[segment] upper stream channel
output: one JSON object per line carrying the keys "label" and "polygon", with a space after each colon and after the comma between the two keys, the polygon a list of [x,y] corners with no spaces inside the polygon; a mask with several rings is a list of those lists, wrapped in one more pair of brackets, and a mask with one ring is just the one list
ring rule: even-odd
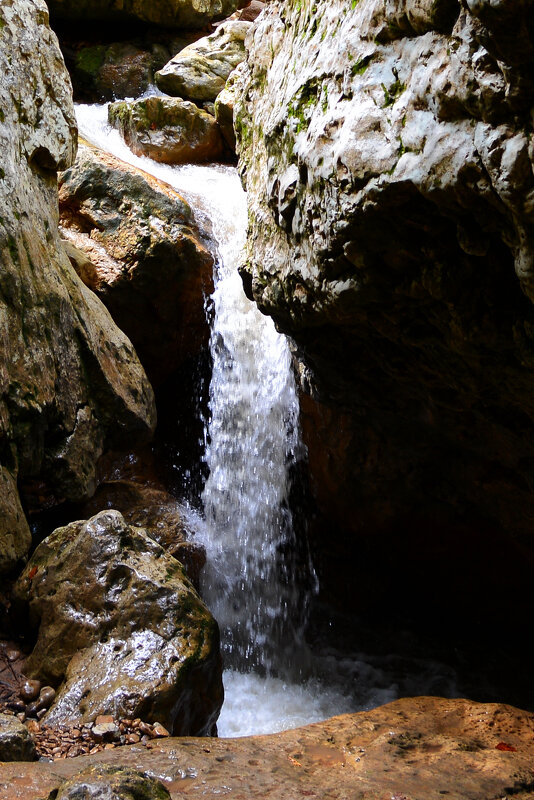
{"label": "upper stream channel", "polygon": [[292,516],[288,502],[289,471],[301,454],[298,421],[298,406],[287,341],[275,329],[271,319],[263,316],[244,294],[238,270],[244,249],[247,223],[246,197],[235,169],[227,166],[167,166],[133,155],[118,133],[107,125],[107,106],[77,106],[80,134],[91,143],[174,187],[190,204],[201,229],[206,219],[216,245],[211,344],[213,368],[209,397],[209,419],[206,424],[206,462],[209,473],[202,494],[203,515],[186,508],[198,539],[206,546],[208,563],[203,576],[202,596],[220,624],[225,665],[224,681],[226,698],[218,724],[219,736],[235,736],[273,732],[312,722],[337,714],[372,707],[405,694],[427,693],[455,695],[454,674],[444,674],[442,665],[426,662],[407,675],[405,667],[371,659],[357,653],[342,656],[326,645],[314,653],[306,644],[303,631],[307,601],[316,581],[311,563],[296,565]]}

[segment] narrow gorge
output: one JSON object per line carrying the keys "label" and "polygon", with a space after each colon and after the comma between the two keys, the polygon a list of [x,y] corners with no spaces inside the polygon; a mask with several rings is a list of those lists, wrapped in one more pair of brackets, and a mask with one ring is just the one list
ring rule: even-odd
{"label": "narrow gorge", "polygon": [[5,800],[73,800],[80,797],[138,800],[207,796],[392,800],[528,800],[534,796],[534,695],[529,674],[533,571],[532,244],[534,11],[529,0],[75,0],[3,0],[0,4],[0,197],[1,435],[0,464],[0,793]]}

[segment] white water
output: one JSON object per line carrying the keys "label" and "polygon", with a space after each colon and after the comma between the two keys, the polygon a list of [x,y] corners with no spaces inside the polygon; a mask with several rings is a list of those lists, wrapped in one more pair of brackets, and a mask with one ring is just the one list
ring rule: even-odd
{"label": "white water", "polygon": [[[206,547],[209,566],[204,575],[203,595],[221,626],[226,663],[230,665],[224,676],[226,698],[218,725],[221,737],[273,732],[386,702],[399,696],[399,683],[382,665],[371,666],[360,654],[342,659],[333,655],[312,658],[301,642],[299,614],[306,601],[299,594],[291,555],[293,540],[291,516],[287,506],[288,469],[298,454],[298,413],[287,342],[245,296],[237,270],[244,250],[247,217],[245,197],[236,171],[231,167],[189,165],[172,167],[134,156],[116,131],[108,127],[106,106],[77,106],[77,116],[82,137],[174,187],[191,203],[197,217],[209,218],[218,250],[213,301],[214,318],[212,339],[213,375],[210,391],[210,423],[205,454],[210,471],[203,494],[205,521],[191,512],[191,524]],[[307,654],[316,677],[300,682],[292,679]],[[423,671],[430,689],[439,669],[430,663]]]}

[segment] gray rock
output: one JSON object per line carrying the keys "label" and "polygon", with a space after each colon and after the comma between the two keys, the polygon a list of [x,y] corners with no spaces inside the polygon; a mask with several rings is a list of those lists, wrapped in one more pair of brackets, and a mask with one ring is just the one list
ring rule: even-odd
{"label": "gray rock", "polygon": [[146,774],[127,767],[100,765],[96,765],[85,769],[67,781],[61,784],[58,790],[54,790],[49,796],[48,800],[104,800],[170,800],[170,794],[162,783]]}
{"label": "gray rock", "polygon": [[36,497],[81,499],[95,490],[95,464],[105,448],[149,440],[155,424],[155,409],[152,390],[129,340],[115,326],[104,306],[79,280],[65,254],[58,233],[56,172],[72,163],[76,147],[76,129],[70,85],[56,39],[48,25],[48,10],[43,0],[15,0],[0,7],[2,46],[0,53],[0,146],[3,154],[0,172],[0,326],[3,344],[0,353],[0,455],[0,572],[8,572],[27,551],[31,539],[17,493],[17,485],[26,491],[37,484]]}
{"label": "gray rock", "polygon": [[29,676],[38,676],[59,687],[56,699],[45,718],[51,724],[67,721],[91,721],[102,714],[161,723],[176,735],[206,735],[212,732],[222,701],[221,661],[217,625],[185,576],[182,566],[170,556],[140,528],[129,526],[119,511],[103,511],[86,522],[76,522],[58,529],[40,544],[15,587],[15,595],[19,604],[29,605],[30,620],[38,629],[36,644],[24,668]]}
{"label": "gray rock", "polygon": [[234,107],[235,103],[236,87],[242,77],[244,64],[241,64],[231,73],[224,88],[217,96],[214,107],[215,117],[226,142],[231,150],[235,152],[236,146],[236,140],[234,128]]}
{"label": "gray rock", "polygon": [[171,95],[199,101],[213,101],[223,89],[230,74],[245,57],[245,38],[253,23],[243,21],[228,21],[219,26],[213,34],[203,38],[183,49],[162,69],[155,73],[156,84],[163,91]]}
{"label": "gray rock", "polygon": [[[331,540],[334,529],[343,554],[328,569],[334,592],[354,585],[353,565],[361,563],[360,595],[377,606],[373,587],[382,586],[384,609],[394,602],[395,574],[402,573],[410,592],[404,601],[416,608],[418,597],[432,598],[446,619],[483,604],[487,625],[526,624],[532,611],[527,564],[534,560],[532,470],[534,455],[534,183],[531,114],[533,96],[534,26],[530,3],[490,1],[372,0],[325,0],[315,3],[270,3],[249,35],[246,81],[234,112],[241,163],[248,193],[250,223],[244,285],[260,306],[296,342],[303,387],[324,404],[314,408],[308,397],[304,424],[312,465],[315,499],[323,514],[320,538]],[[438,590],[457,571],[455,535],[472,548],[453,602]],[[497,598],[490,588],[504,579],[507,585]],[[390,573],[383,573],[382,551],[389,552]],[[504,552],[516,571],[501,566]],[[484,571],[477,561],[484,549]],[[417,551],[417,567],[408,562]]]}
{"label": "gray rock", "polygon": [[0,714],[0,762],[17,761],[33,761],[37,759],[37,755],[34,743],[26,727],[15,717],[4,714]]}

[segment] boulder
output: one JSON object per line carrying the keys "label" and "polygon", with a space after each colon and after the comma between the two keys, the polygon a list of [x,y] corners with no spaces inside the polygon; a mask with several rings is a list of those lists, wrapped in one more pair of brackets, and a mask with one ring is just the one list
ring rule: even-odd
{"label": "boulder", "polygon": [[208,342],[209,330],[204,307],[204,297],[211,290],[213,258],[202,242],[189,205],[167,185],[105,153],[81,145],[75,164],[60,176],[60,196],[61,232],[68,242],[68,253],[80,277],[102,300],[119,326],[131,339],[153,383],[157,384],[185,359],[199,351]]}
{"label": "boulder", "polygon": [[225,151],[223,138],[215,119],[210,113],[199,108],[195,103],[177,98],[168,98],[153,96],[142,100],[117,102],[109,105],[109,123],[120,130],[126,142],[136,155],[145,155],[159,162],[171,164],[194,163],[221,160]]}
{"label": "boulder", "polygon": [[155,74],[156,85],[168,94],[198,101],[213,101],[222,90],[230,74],[245,57],[245,38],[253,23],[249,22],[236,20],[226,22],[219,26],[214,33],[199,40],[180,51],[171,61]]}
{"label": "boulder", "polygon": [[0,762],[21,761],[33,761],[37,759],[37,755],[35,745],[27,729],[16,717],[0,713]]}
{"label": "boulder", "polygon": [[57,500],[85,498],[95,489],[95,463],[106,448],[135,440],[146,441],[151,437],[155,424],[155,409],[152,391],[130,341],[118,330],[104,306],[80,281],[63,250],[58,231],[56,172],[72,163],[76,148],[76,128],[70,85],[56,39],[48,25],[48,10],[43,0],[15,0],[0,7],[1,50],[0,129],[2,164],[0,171],[0,324],[3,344],[0,353],[0,486],[1,549],[0,570],[7,571],[28,551],[29,531],[20,506],[16,485],[23,490],[29,481],[40,480]]}
{"label": "boulder", "polygon": [[36,644],[26,663],[25,670],[28,677],[38,677],[58,688],[57,697],[44,719],[51,724],[69,721],[91,721],[102,714],[159,722],[175,734],[208,735],[213,731],[222,701],[221,661],[217,625],[185,576],[182,566],[170,556],[142,529],[128,525],[118,510],[102,511],[87,522],[79,521],[58,529],[39,545],[15,587],[14,594],[19,606],[28,606],[30,622],[37,630]]}
{"label": "boulder", "polygon": [[87,767],[71,779],[61,784],[58,791],[53,791],[49,796],[48,800],[80,800],[81,797],[102,800],[170,800],[171,796],[165,786],[158,780],[146,774],[130,768],[101,765]]}
{"label": "boulder", "polygon": [[520,631],[534,610],[528,588],[534,565],[532,466],[534,462],[534,180],[530,125],[534,54],[532,17],[523,2],[398,2],[323,0],[317,3],[270,3],[251,30],[245,83],[234,113],[242,167],[248,193],[250,226],[245,271],[245,289],[296,343],[302,389],[307,394],[305,426],[316,510],[316,539],[327,561],[333,548],[338,556],[328,569],[328,592],[354,607],[389,616],[397,603],[398,575],[402,575],[404,609],[432,626],[486,630],[508,636],[512,624]]}
{"label": "boulder", "polygon": [[129,21],[151,23],[155,25],[179,29],[193,29],[202,28],[214,20],[223,19],[238,8],[238,0],[176,0],[110,0],[59,0],[49,0],[50,12],[55,20],[80,20],[85,21],[98,20],[114,23]]}
{"label": "boulder", "polygon": [[155,53],[129,42],[118,42],[110,45],[97,45],[81,47],[76,54],[72,74],[76,95],[96,101],[138,96],[145,92],[153,81],[154,71],[161,66],[160,60],[161,50],[165,52],[165,48],[158,48]]}
{"label": "boulder", "polygon": [[101,483],[92,498],[80,508],[80,516],[91,517],[104,509],[116,509],[122,514],[127,523],[144,529],[149,536],[182,564],[188,577],[198,590],[201,570],[206,561],[206,552],[204,546],[193,541],[188,541],[192,533],[185,519],[182,505],[176,501],[174,497],[166,492],[131,480],[114,480]]}

